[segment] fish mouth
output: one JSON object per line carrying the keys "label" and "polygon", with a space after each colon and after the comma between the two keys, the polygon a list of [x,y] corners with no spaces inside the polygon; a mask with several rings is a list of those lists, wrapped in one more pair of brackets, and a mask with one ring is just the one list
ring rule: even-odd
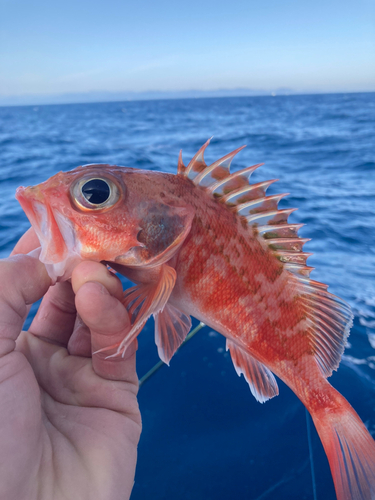
{"label": "fish mouth", "polygon": [[38,187],[19,187],[16,192],[16,197],[33,227],[41,245],[40,261],[45,264],[47,271],[53,282],[69,279],[74,266],[80,259],[77,239],[74,228],[71,222],[60,212],[49,205]]}

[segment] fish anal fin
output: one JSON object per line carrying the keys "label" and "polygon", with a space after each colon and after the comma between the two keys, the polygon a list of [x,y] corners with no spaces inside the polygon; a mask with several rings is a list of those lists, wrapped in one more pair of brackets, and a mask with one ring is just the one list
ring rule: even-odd
{"label": "fish anal fin", "polygon": [[229,349],[234,366],[238,375],[243,374],[250,387],[250,390],[257,401],[263,403],[277,395],[279,393],[276,379],[272,373],[265,365],[258,361],[247,352],[232,341],[227,338],[227,350]]}
{"label": "fish anal fin", "polygon": [[184,341],[191,328],[191,321],[190,317],[172,305],[168,303],[161,312],[154,314],[155,324],[155,341],[158,348],[158,353],[161,360],[168,365],[171,359],[176,351]]}

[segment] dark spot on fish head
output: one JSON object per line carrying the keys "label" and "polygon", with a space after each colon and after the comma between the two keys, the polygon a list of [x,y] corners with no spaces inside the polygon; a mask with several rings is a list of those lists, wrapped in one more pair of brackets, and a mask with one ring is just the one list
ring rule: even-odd
{"label": "dark spot on fish head", "polygon": [[160,254],[168,248],[178,237],[184,231],[185,225],[185,219],[171,207],[167,205],[157,204],[151,208],[141,222],[141,229],[138,235],[138,241],[144,245],[144,256],[154,257]]}

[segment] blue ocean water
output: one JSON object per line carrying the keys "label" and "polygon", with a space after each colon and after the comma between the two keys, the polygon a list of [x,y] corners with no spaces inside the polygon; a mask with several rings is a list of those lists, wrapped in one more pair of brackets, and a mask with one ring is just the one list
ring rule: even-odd
{"label": "blue ocean water", "polygon": [[[329,380],[349,400],[375,437],[375,93],[328,95],[224,98],[0,108],[0,255],[5,258],[29,224],[14,196],[17,186],[39,183],[60,170],[68,170],[85,163],[107,163],[172,172],[176,172],[178,152],[182,147],[185,164],[209,137],[214,136],[206,155],[207,164],[245,143],[248,147],[233,160],[233,171],[260,162],[266,163],[253,174],[253,182],[274,178],[281,180],[270,188],[269,193],[291,192],[279,207],[299,207],[289,221],[306,223],[299,235],[313,239],[304,249],[315,254],[307,262],[316,268],[311,278],[330,284],[329,290],[349,302],[355,316],[349,343],[339,369]],[[206,326],[173,358],[170,368],[163,367],[141,387],[139,397],[143,420],[143,432],[139,448],[139,459],[132,499],[226,500],[313,499],[305,410],[294,394],[280,381],[280,396],[262,405],[256,402],[243,379],[237,377],[225,347],[224,338]],[[317,434],[313,429],[312,444],[318,499],[334,500],[335,496],[328,464]],[[147,372],[158,359],[153,339],[153,326],[150,322],[140,336],[137,363],[139,377]]]}

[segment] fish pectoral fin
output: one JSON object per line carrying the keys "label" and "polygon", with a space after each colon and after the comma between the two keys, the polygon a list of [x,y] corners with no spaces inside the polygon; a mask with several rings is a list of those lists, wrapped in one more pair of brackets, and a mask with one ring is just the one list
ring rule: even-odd
{"label": "fish pectoral fin", "polygon": [[140,284],[125,291],[123,299],[123,303],[129,313],[132,326],[132,330],[145,323],[152,314],[156,314],[163,309],[168,301],[176,281],[176,270],[165,264],[160,267],[158,279],[149,283]]}
{"label": "fish pectoral fin", "polygon": [[122,302],[128,311],[131,323],[131,328],[123,340],[118,346],[117,350],[114,356],[120,355],[124,355],[126,349],[129,345],[139,333],[146,322],[151,315],[159,313],[164,308],[168,301],[176,281],[176,270],[165,264],[160,267],[159,278],[151,282],[138,285],[125,290]]}
{"label": "fish pectoral fin", "polygon": [[154,313],[155,325],[155,341],[158,349],[158,353],[161,360],[168,365],[171,359],[176,351],[184,341],[191,328],[191,320],[189,316],[170,304],[166,304],[163,310],[155,314]]}
{"label": "fish pectoral fin", "polygon": [[271,371],[263,364],[258,361],[247,352],[232,341],[227,338],[226,348],[230,350],[231,357],[236,371],[239,376],[243,374],[245,379],[248,383],[252,394],[258,402],[263,403],[279,394],[278,386],[275,378]]}

